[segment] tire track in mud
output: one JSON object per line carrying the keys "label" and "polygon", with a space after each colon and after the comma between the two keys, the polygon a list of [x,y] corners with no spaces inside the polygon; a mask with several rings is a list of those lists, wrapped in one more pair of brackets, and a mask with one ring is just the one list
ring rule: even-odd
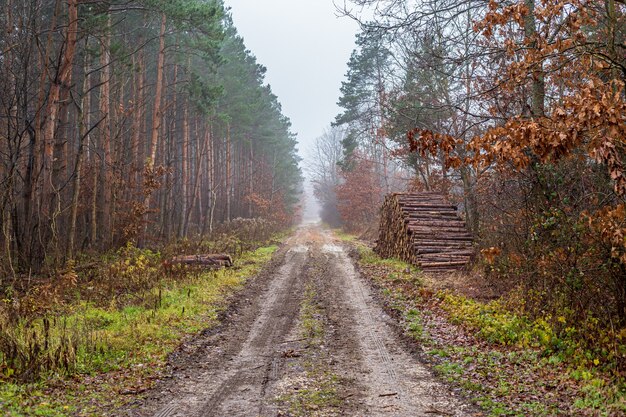
{"label": "tire track in mud", "polygon": [[261,297],[262,302],[260,314],[253,324],[240,352],[228,368],[228,376],[208,398],[196,414],[203,417],[233,415],[257,416],[263,407],[263,402],[267,385],[270,379],[275,379],[278,374],[278,363],[275,342],[288,333],[293,325],[294,318],[297,312],[302,291],[300,272],[306,263],[308,250],[298,245],[290,249],[287,253],[285,261],[278,272],[276,277]]}
{"label": "tire track in mud", "polygon": [[350,339],[356,340],[360,358],[360,367],[356,367],[362,375],[354,375],[364,386],[362,414],[356,415],[373,416],[473,416],[473,408],[465,404],[444,385],[438,382],[429,370],[404,349],[404,345],[386,322],[388,318],[381,307],[373,297],[368,286],[356,271],[351,260],[342,246],[329,243],[322,246],[322,251],[327,254],[333,279],[329,281],[331,292],[338,294],[335,301],[338,305],[338,309],[344,312],[342,326],[353,334]]}
{"label": "tire track in mud", "polygon": [[140,407],[125,413],[129,416],[164,417],[256,416],[262,407],[267,384],[280,375],[280,353],[276,348],[276,342],[288,334],[294,323],[303,289],[301,275],[308,258],[308,247],[293,242],[292,237],[277,256],[281,263],[263,279],[267,281],[253,292],[243,293],[240,297],[251,297],[249,301],[235,311],[222,330],[210,335],[200,345],[196,354],[181,358],[182,365],[173,364],[175,371],[173,380],[162,383]]}
{"label": "tire track in mud", "polygon": [[327,257],[321,251],[320,244],[314,244],[311,248],[304,281],[306,287],[297,323],[289,337],[282,377],[272,387],[272,392],[276,406],[276,414],[267,414],[267,416],[312,417],[363,416],[359,404],[363,388],[353,377],[352,368],[360,362],[354,348],[357,344],[338,322],[337,314],[341,314],[333,302],[335,295],[329,291],[328,279],[332,277]]}

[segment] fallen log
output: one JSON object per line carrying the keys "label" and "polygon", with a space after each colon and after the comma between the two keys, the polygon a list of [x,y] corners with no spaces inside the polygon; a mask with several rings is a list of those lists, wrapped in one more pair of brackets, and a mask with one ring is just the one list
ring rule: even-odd
{"label": "fallen log", "polygon": [[178,255],[167,261],[171,265],[181,265],[200,266],[210,268],[214,268],[231,267],[233,264],[231,256],[227,254],[199,254],[195,255]]}

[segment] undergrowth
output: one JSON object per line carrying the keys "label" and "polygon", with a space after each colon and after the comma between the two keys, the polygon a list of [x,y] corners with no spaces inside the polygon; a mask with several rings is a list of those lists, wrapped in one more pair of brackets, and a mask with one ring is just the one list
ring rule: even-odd
{"label": "undergrowth", "polygon": [[160,268],[161,254],[128,246],[107,260],[109,273],[128,281],[128,287],[136,290],[117,293],[113,291],[108,299],[92,292],[105,292],[101,285],[77,287],[73,295],[53,305],[42,314],[17,315],[11,300],[5,298],[0,321],[0,414],[8,416],[102,416],[100,405],[124,401],[119,394],[136,394],[146,389],[163,366],[167,356],[186,337],[215,324],[220,310],[226,306],[226,297],[238,288],[270,259],[277,246],[271,245],[251,251],[242,251],[233,268],[206,272],[181,268],[165,276]]}
{"label": "undergrowth", "polygon": [[[423,345],[435,364],[435,369],[445,379],[464,388],[474,400],[492,416],[514,415],[519,416],[567,415],[614,416],[626,414],[626,381],[617,364],[618,360],[626,354],[625,332],[601,327],[592,316],[582,323],[568,323],[567,313],[557,316],[530,317],[514,307],[520,305],[519,293],[513,292],[493,301],[485,302],[472,299],[451,290],[433,291],[426,287],[418,271],[400,260],[382,259],[364,245],[356,242],[360,264],[365,273],[380,285],[390,307],[400,312],[404,319],[408,334]],[[434,316],[444,317],[447,324],[442,325]]]}

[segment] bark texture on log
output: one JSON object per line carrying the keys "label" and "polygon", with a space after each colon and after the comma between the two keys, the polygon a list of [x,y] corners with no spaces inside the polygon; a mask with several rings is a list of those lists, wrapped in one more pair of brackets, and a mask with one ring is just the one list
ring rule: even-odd
{"label": "bark texture on log", "polygon": [[473,238],[467,229],[465,223],[457,214],[457,207],[449,203],[442,194],[432,192],[420,193],[394,193],[387,196],[382,207],[378,241],[374,249],[376,253],[385,258],[395,257],[415,265],[427,272],[444,272],[461,270],[467,267],[474,253]]}
{"label": "bark texture on log", "polygon": [[167,262],[170,265],[180,264],[198,266],[210,268],[215,268],[230,267],[233,265],[232,258],[227,254],[199,254],[197,255],[183,255],[174,257]]}

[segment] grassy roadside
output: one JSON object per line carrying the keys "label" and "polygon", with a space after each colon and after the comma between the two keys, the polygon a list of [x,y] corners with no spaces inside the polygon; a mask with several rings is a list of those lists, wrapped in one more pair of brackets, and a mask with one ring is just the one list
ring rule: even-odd
{"label": "grassy roadside", "polygon": [[425,276],[401,261],[381,259],[366,246],[349,236],[338,235],[357,249],[359,268],[381,291],[387,304],[403,321],[408,335],[419,342],[426,358],[443,378],[462,389],[491,416],[620,416],[626,414],[626,385],[623,377],[615,376],[610,364],[601,362],[601,352],[580,349],[571,329],[564,323],[563,329],[554,328],[544,319],[531,320],[508,309],[503,300],[478,301],[450,290],[434,290]]}
{"label": "grassy roadside", "polygon": [[[16,349],[23,349],[23,354],[17,356],[22,369],[32,361],[51,361],[50,370],[31,383],[20,383],[12,378],[11,361],[5,361],[0,388],[0,414],[8,417],[35,416],[98,416],[113,415],[106,411],[124,404],[150,387],[159,376],[166,363],[167,355],[177,347],[182,340],[216,324],[219,312],[227,307],[227,299],[270,260],[277,247],[273,245],[242,253],[236,260],[234,267],[230,269],[200,273],[187,273],[174,279],[163,278],[158,285],[142,292],[125,297],[123,301],[113,299],[108,306],[94,303],[83,299],[65,306],[60,314],[36,318],[2,329],[1,343],[13,343]],[[149,268],[150,261],[141,254],[132,261],[124,264],[124,271],[138,272],[143,268]],[[33,347],[33,342],[42,345]]]}

